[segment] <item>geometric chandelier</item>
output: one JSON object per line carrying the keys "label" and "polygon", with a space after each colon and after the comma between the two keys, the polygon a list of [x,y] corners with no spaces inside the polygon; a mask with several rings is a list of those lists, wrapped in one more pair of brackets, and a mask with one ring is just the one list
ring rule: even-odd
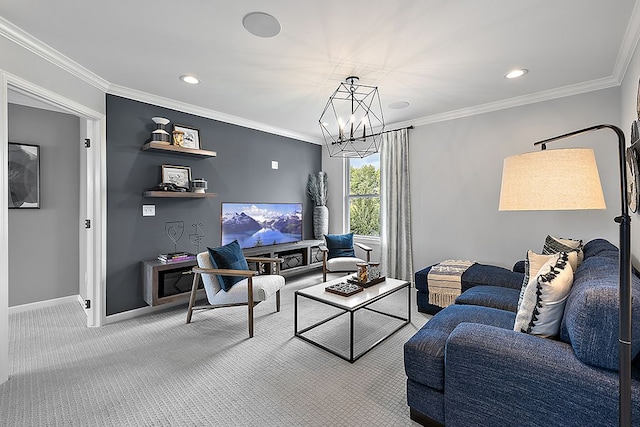
{"label": "geometric chandelier", "polygon": [[378,152],[385,126],[382,110],[377,87],[358,84],[359,78],[355,76],[349,76],[338,87],[329,99],[319,120],[320,126],[330,157],[361,158]]}

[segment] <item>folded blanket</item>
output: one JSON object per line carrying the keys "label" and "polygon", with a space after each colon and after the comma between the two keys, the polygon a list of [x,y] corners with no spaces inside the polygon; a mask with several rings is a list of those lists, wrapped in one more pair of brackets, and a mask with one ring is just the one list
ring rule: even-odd
{"label": "folded blanket", "polygon": [[429,303],[441,307],[445,307],[454,303],[456,298],[461,294],[461,278],[463,273],[476,262],[471,261],[459,260],[445,260],[436,265],[431,268],[428,274],[428,281]]}

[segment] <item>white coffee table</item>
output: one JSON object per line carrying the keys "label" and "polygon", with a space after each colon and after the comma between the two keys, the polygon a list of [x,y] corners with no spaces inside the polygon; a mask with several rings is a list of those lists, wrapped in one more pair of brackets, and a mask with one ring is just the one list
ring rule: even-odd
{"label": "white coffee table", "polygon": [[[296,291],[294,295],[294,335],[351,363],[358,359],[406,325],[411,322],[411,301],[410,282],[389,278],[378,284],[366,288],[362,291],[347,297],[328,292],[324,288],[336,283],[345,282],[350,275]],[[366,349],[358,354],[354,355],[354,313],[362,309],[369,310],[385,316],[404,321],[399,326],[378,340]],[[348,313],[349,315],[349,355],[346,356],[315,341],[304,335],[307,332],[334,319]],[[339,313],[331,316],[301,330],[298,330],[298,297],[307,298],[340,309]],[[370,305],[403,289],[407,291],[407,313],[406,318],[367,307]]]}

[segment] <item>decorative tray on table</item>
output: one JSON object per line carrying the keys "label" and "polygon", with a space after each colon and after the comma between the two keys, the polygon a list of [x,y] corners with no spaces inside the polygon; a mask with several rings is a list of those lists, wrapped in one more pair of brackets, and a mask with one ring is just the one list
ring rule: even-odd
{"label": "decorative tray on table", "polygon": [[364,288],[367,288],[374,285],[382,282],[386,280],[385,276],[380,277],[376,279],[373,279],[367,282],[363,283],[359,281],[358,282],[357,276],[352,276],[346,280],[348,283],[358,285]]}
{"label": "decorative tray on table", "polygon": [[360,292],[364,290],[360,285],[354,284],[341,282],[326,287],[325,290],[328,292],[343,296],[350,296],[356,293]]}

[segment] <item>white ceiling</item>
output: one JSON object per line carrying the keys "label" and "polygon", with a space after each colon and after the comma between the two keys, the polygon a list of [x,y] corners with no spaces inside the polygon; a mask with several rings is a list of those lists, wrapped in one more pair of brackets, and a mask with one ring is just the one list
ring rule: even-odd
{"label": "white ceiling", "polygon": [[[317,122],[331,92],[349,75],[358,75],[362,84],[378,86],[387,124],[419,124],[478,111],[490,110],[619,84],[637,43],[640,24],[635,0],[481,0],[349,0],[237,0],[120,0],[100,1],[78,0],[1,0],[0,17],[95,74],[96,79],[108,82],[108,92],[140,98],[166,100],[189,110],[239,123],[244,122],[309,141],[320,141],[321,133]],[[243,15],[255,11],[267,12],[279,19],[283,31],[275,38],[257,38],[242,27]],[[503,77],[508,70],[520,67],[530,70],[522,79],[508,80]],[[191,73],[202,79],[202,84],[193,87],[180,82],[178,76]],[[390,109],[387,105],[403,101],[411,103],[407,109]]]}

